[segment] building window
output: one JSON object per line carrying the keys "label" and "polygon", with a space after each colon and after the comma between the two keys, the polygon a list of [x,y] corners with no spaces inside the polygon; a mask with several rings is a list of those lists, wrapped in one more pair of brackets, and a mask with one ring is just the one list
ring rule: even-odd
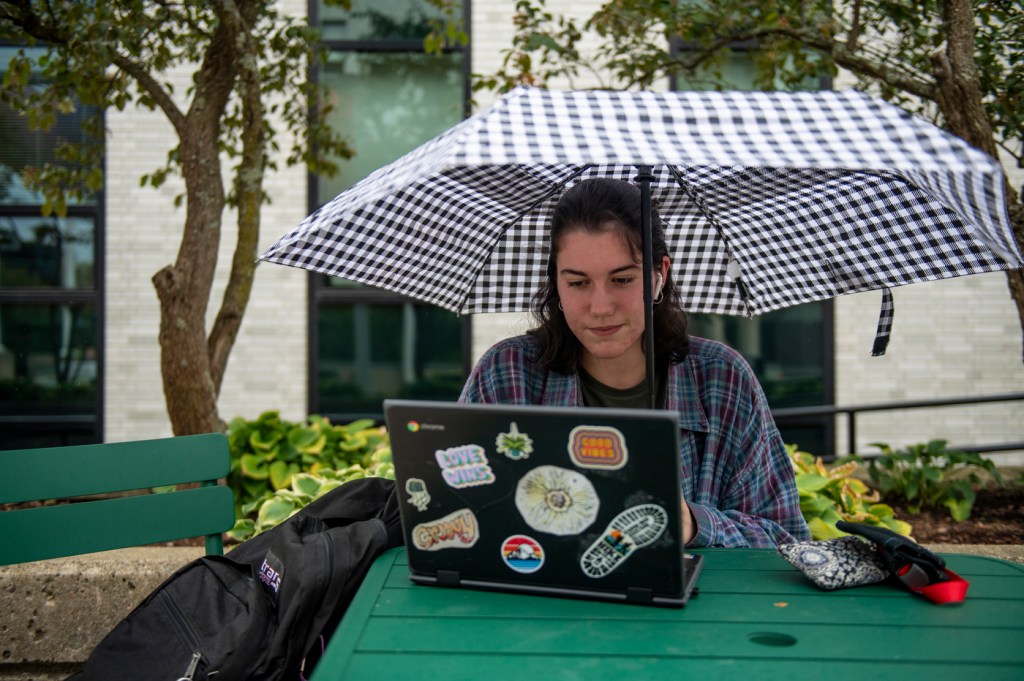
{"label": "building window", "polygon": [[[741,353],[751,365],[765,391],[771,410],[834,404],[833,333],[833,305],[830,300],[778,310],[752,318],[702,314],[689,315],[691,334],[723,341]],[[776,418],[784,441],[814,454],[829,457],[835,454],[834,418],[830,416]],[[758,49],[755,43],[735,44],[721,68],[721,76],[735,89],[753,89],[754,68],[752,51]],[[672,85],[675,90],[711,90],[716,86],[709,81],[677,79]],[[827,89],[831,83],[809,79],[801,89]],[[690,46],[678,40],[673,46],[674,51],[685,52]]]}
{"label": "building window", "polygon": [[[24,118],[0,101],[0,449],[15,449],[101,441],[102,324],[101,273],[102,195],[69,207],[66,217],[42,217],[42,197],[21,182],[23,168],[56,161],[54,150],[57,140],[80,141],[83,120],[93,112],[83,109],[60,115],[51,131],[31,130]],[[0,45],[0,63],[6,64],[19,48]]]}
{"label": "building window", "polygon": [[[341,171],[335,178],[315,177],[311,180],[310,211],[315,209],[371,173],[460,122],[468,109],[468,52],[453,50],[441,56],[425,54],[422,41],[438,11],[425,0],[355,0],[350,11],[313,2],[310,15],[319,26],[330,55],[319,71],[319,81],[328,88],[334,108],[330,125],[350,139],[358,155],[340,163]],[[310,410],[341,422],[360,417],[382,418],[382,399],[390,397],[456,400],[467,375],[470,351],[469,319],[397,295],[328,276],[311,275]]]}

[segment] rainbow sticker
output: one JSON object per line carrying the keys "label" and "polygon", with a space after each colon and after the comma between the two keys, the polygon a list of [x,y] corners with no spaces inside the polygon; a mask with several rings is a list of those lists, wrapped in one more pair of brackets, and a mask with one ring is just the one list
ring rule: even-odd
{"label": "rainbow sticker", "polygon": [[539,543],[534,539],[525,535],[512,535],[502,542],[502,558],[505,564],[514,571],[525,574],[536,572],[544,564],[544,553]]}
{"label": "rainbow sticker", "polygon": [[612,427],[596,426],[578,426],[571,431],[567,448],[572,461],[581,468],[616,470],[622,468],[628,460],[628,451],[626,447],[624,437],[620,431]]}

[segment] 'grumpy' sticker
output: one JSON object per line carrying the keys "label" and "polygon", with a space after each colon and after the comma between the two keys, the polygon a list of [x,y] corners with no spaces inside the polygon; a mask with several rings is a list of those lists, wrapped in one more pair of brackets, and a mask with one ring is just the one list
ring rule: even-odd
{"label": "'grumpy' sticker", "polygon": [[411,534],[411,541],[415,548],[426,551],[433,551],[448,548],[470,548],[475,544],[478,538],[478,524],[475,516],[470,509],[461,509],[437,520],[419,524],[414,527]]}

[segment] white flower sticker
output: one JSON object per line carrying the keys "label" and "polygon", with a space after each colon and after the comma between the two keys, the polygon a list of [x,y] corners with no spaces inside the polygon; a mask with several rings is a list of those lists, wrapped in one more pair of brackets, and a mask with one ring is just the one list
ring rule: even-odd
{"label": "white flower sticker", "polygon": [[546,465],[532,469],[518,481],[514,502],[525,521],[532,529],[557,535],[571,535],[580,533],[593,523],[599,510],[600,500],[591,482],[578,472],[554,466]]}

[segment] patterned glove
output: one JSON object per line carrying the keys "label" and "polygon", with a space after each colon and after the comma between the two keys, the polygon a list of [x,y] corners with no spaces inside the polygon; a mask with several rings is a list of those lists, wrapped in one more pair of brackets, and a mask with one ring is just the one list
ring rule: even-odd
{"label": "patterned glove", "polygon": [[892,574],[879,555],[874,544],[852,535],[826,540],[798,542],[781,545],[777,549],[779,554],[792,565],[803,572],[812,582],[822,589],[829,590],[867,585],[882,581]]}

